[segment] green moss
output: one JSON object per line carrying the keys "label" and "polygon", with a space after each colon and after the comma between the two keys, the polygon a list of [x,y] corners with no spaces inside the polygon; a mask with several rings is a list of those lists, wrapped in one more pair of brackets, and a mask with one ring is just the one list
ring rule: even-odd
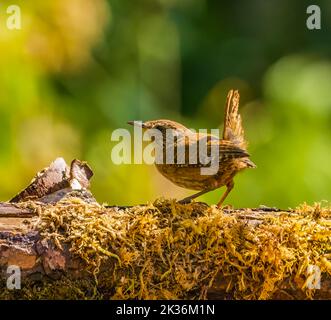
{"label": "green moss", "polygon": [[[331,248],[331,211],[329,207],[303,205],[292,212],[279,212],[275,214],[264,214],[257,226],[250,223],[238,213],[228,214],[217,208],[198,203],[184,205],[168,200],[158,200],[152,204],[121,210],[85,203],[75,197],[52,206],[48,206],[39,211],[40,215],[39,231],[44,238],[51,239],[60,249],[64,243],[69,244],[71,252],[82,259],[91,275],[89,280],[72,280],[65,278],[57,281],[29,282],[22,285],[24,288],[19,292],[2,291],[0,298],[69,299],[204,299],[217,276],[223,279],[220,284],[225,288],[229,296],[238,299],[270,299],[278,289],[279,284],[287,279],[295,289],[302,291],[309,298],[313,297],[314,291],[307,288],[309,278],[306,273],[308,265],[317,265],[321,270],[323,276],[331,276],[330,258]],[[105,270],[99,271],[106,266],[110,269]]]}

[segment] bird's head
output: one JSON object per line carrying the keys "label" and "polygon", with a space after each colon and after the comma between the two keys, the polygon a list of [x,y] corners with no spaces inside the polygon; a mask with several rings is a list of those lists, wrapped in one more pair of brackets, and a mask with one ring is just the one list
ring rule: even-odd
{"label": "bird's head", "polygon": [[156,129],[164,133],[168,130],[176,130],[176,131],[185,133],[186,132],[190,130],[181,124],[174,121],[160,119],[162,120],[153,120],[144,122],[136,121],[129,121],[128,124],[142,127],[144,129]]}

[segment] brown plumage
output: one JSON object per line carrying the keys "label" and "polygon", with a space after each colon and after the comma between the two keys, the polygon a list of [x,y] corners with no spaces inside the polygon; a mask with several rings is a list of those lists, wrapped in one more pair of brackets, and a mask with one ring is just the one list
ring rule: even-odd
{"label": "brown plumage", "polygon": [[[161,159],[156,165],[159,172],[168,179],[177,185],[188,189],[199,190],[199,192],[182,200],[183,203],[188,202],[197,197],[203,194],[226,185],[226,190],[217,205],[220,207],[227,196],[234,186],[233,177],[240,171],[246,168],[253,168],[257,166],[250,160],[247,151],[247,144],[244,138],[244,131],[242,127],[240,115],[238,111],[239,105],[239,92],[231,90],[228,94],[225,110],[223,138],[221,139],[210,134],[195,133],[179,123],[169,120],[158,120],[148,121],[141,124],[144,129],[156,129],[162,132],[162,136],[161,141],[157,139],[154,140],[162,145],[162,154],[156,153],[156,159]],[[210,166],[210,158],[204,158],[197,152],[192,152],[196,146],[198,150],[199,144],[203,144],[207,151],[208,156],[212,155],[214,144],[218,145],[218,151],[217,155],[218,167],[217,172],[210,175],[202,174],[201,168]],[[166,141],[166,134],[168,128],[175,135],[174,142]],[[164,162],[166,158],[166,151],[174,156],[173,163],[168,163]],[[185,157],[180,159],[176,154],[180,147],[184,152]],[[189,159],[189,149],[192,153]]]}

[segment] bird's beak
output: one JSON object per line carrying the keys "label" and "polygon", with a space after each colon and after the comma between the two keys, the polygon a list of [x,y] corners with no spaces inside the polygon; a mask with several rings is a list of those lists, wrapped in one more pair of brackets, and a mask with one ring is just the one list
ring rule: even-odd
{"label": "bird's beak", "polygon": [[245,158],[245,163],[246,163],[248,167],[253,168],[257,168],[256,164],[251,161],[251,160],[247,158],[246,160]]}
{"label": "bird's beak", "polygon": [[128,121],[127,123],[131,125],[140,127],[144,128],[146,127],[144,123],[143,122],[135,121]]}

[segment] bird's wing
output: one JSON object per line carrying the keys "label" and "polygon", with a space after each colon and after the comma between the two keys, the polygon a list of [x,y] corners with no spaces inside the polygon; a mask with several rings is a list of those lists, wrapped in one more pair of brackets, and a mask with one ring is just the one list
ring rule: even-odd
{"label": "bird's wing", "polygon": [[244,138],[244,131],[242,125],[241,117],[238,110],[239,108],[239,102],[240,96],[238,90],[230,90],[228,94],[226,103],[224,121],[223,135],[223,139],[230,141],[234,144],[242,149],[246,149],[246,142]]}
{"label": "bird's wing", "polygon": [[184,141],[184,140],[179,141],[174,149],[170,146],[166,147],[166,152],[174,152],[174,163],[180,164],[181,167],[197,167],[208,166],[212,159],[219,162],[226,161],[227,159],[238,158],[242,158],[250,155],[243,149],[236,145],[230,141],[220,140],[214,137],[209,135],[210,136],[201,136],[194,141],[188,142],[188,140]]}
{"label": "bird's wing", "polygon": [[[212,158],[216,161],[217,159],[220,163],[229,159],[240,158],[241,158],[249,156],[245,149],[243,149],[231,141],[223,140],[217,140],[213,139],[209,141],[208,140],[207,149],[207,159]],[[202,160],[200,156],[200,161],[204,163],[202,157]],[[218,152],[216,152],[217,148],[218,146]]]}

